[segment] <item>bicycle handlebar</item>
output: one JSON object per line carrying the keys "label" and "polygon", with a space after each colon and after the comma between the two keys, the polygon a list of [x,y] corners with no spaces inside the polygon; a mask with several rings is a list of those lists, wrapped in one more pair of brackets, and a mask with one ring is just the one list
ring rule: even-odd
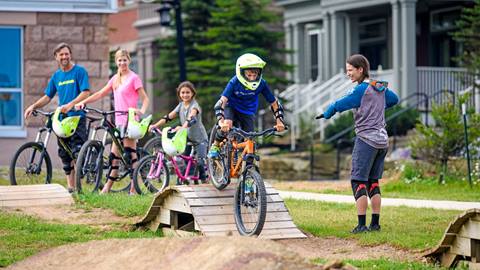
{"label": "bicycle handlebar", "polygon": [[32,111],[32,115],[35,116],[37,116],[39,114],[50,117],[51,116],[55,113],[53,112],[48,112],[36,109]]}
{"label": "bicycle handlebar", "polygon": [[110,111],[104,111],[91,107],[84,107],[82,110],[88,113],[90,111],[97,112],[95,113],[101,114],[105,116],[117,113],[122,114],[128,114],[128,111],[114,111],[116,110]]}
{"label": "bicycle handlebar", "polygon": [[232,127],[231,132],[239,135],[243,137],[250,138],[259,137],[261,136],[274,134],[277,130],[274,126],[274,128],[270,128],[259,132],[247,132],[241,129],[236,127]]}

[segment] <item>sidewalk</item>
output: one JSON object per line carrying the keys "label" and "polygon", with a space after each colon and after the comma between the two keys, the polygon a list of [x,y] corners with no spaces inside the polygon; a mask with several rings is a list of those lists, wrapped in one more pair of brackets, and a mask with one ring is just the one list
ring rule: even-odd
{"label": "sidewalk", "polygon": [[[465,210],[475,208],[480,208],[480,202],[470,202],[450,201],[428,200],[407,199],[385,198],[382,197],[382,206],[404,206],[418,208],[430,208],[448,210]],[[343,203],[356,203],[352,195],[344,195],[326,194],[303,192],[287,191],[283,191],[279,190],[279,195],[283,198],[289,198],[305,200],[310,200],[330,202]]]}

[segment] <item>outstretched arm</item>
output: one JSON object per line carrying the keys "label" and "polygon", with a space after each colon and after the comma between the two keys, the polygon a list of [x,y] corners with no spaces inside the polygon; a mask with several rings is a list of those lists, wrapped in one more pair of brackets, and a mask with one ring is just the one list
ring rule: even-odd
{"label": "outstretched arm", "polygon": [[98,91],[92,95],[76,104],[75,103],[75,107],[78,111],[78,109],[82,109],[84,108],[86,104],[94,102],[100,99],[110,93],[112,90],[111,85],[110,87],[107,83],[100,91]]}
{"label": "outstretched arm", "polygon": [[368,86],[367,84],[358,84],[354,89],[350,90],[347,95],[335,101],[329,105],[327,109],[323,114],[324,118],[328,119],[332,117],[336,112],[342,112],[351,109],[360,107],[362,97],[363,97],[365,91]]}
{"label": "outstretched arm", "polygon": [[33,110],[40,108],[41,108],[47,104],[51,101],[51,98],[49,96],[45,95],[42,97],[34,103],[27,108],[24,113],[24,117],[27,118],[32,114]]}

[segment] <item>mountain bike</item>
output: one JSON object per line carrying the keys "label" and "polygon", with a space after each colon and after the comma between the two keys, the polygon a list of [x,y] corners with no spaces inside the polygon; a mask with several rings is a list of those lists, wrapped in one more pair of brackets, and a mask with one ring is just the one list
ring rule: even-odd
{"label": "mountain bike", "polygon": [[[110,191],[115,192],[129,191],[131,182],[129,176],[133,171],[130,156],[126,153],[125,148],[122,143],[122,134],[107,117],[114,114],[128,114],[128,111],[104,111],[89,107],[85,107],[83,111],[96,113],[102,116],[100,124],[94,128],[90,138],[82,147],[79,153],[76,165],[77,168],[75,177],[76,181],[76,188],[79,193],[96,192],[103,187],[102,177],[104,169],[107,169],[107,177],[110,170],[114,169],[118,170],[118,179]],[[108,159],[104,153],[109,139],[111,139],[112,145],[115,144],[120,152],[118,168],[109,164]],[[141,158],[146,154],[141,147],[137,147],[137,158]],[[102,140],[97,140],[97,132],[104,129]]]}
{"label": "mountain bike", "polygon": [[[265,223],[267,207],[266,189],[258,168],[255,163],[261,159],[256,153],[256,145],[255,138],[262,136],[267,136],[275,135],[276,128],[272,128],[259,132],[246,132],[239,128],[233,127],[229,131],[225,140],[220,143],[220,155],[216,158],[208,158],[208,166],[210,178],[214,186],[220,190],[224,189],[230,182],[230,178],[239,178],[234,198],[234,214],[236,226],[240,235],[253,236],[260,234]],[[210,135],[210,146],[214,142],[216,130],[219,128],[215,125]]]}
{"label": "mountain bike", "polygon": [[[47,112],[39,110],[34,110],[31,115],[35,116],[42,115],[46,117],[45,125],[38,130],[35,141],[24,143],[15,153],[10,165],[9,172],[10,184],[14,185],[47,184],[51,183],[52,177],[52,163],[47,148],[53,130],[52,125],[54,112]],[[72,160],[76,159],[72,150],[68,145],[63,138],[59,137],[60,147],[63,147]],[[101,119],[87,116],[88,123],[87,128],[87,132],[89,132],[92,123]]]}
{"label": "mountain bike", "polygon": [[[134,186],[138,194],[143,194],[148,191],[154,193],[162,190],[169,186],[170,173],[174,173],[177,178],[176,184],[179,185],[185,184],[187,185],[191,183],[198,184],[200,179],[199,179],[197,166],[198,162],[195,158],[195,151],[192,142],[187,142],[187,155],[168,156],[158,148],[153,148],[154,154],[143,157],[134,171],[133,178]],[[154,129],[154,133],[156,133],[158,138],[161,138],[161,131],[157,129]]]}

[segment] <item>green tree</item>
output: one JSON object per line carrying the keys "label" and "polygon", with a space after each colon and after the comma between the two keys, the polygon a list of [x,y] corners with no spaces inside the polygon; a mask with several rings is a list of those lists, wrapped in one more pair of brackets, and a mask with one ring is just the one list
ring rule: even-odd
{"label": "green tree", "polygon": [[[197,72],[196,68],[190,65],[190,63],[203,59],[203,52],[199,51],[197,47],[208,42],[204,34],[207,30],[209,26],[209,21],[211,17],[211,10],[214,5],[215,0],[181,0],[182,10],[182,16],[185,56],[186,60],[187,78],[194,83],[198,90],[202,91],[201,87],[196,84]],[[161,92],[163,95],[176,96],[176,87],[179,83],[179,76],[178,55],[176,39],[176,26],[174,21],[170,27],[173,33],[166,38],[159,40],[158,44],[160,53],[159,57],[156,61],[156,70],[160,76],[156,79],[162,82],[163,88]],[[165,108],[165,111],[169,111],[173,108]],[[174,104],[169,105],[174,106]]]}
{"label": "green tree", "polygon": [[[447,102],[442,105],[433,104],[431,114],[436,124],[435,126],[427,126],[422,123],[416,124],[417,136],[411,141],[412,153],[416,156],[424,158],[432,164],[440,166],[441,170],[439,179],[439,183],[443,183],[448,169],[448,162],[451,157],[461,155],[465,152],[464,128],[463,121],[460,110],[460,104],[466,101],[469,96],[461,96],[456,103],[451,102]],[[470,118],[469,125],[469,135],[470,149],[477,149],[479,145],[480,131],[480,119],[479,115],[469,111]]]}
{"label": "green tree", "polygon": [[[474,6],[470,8],[464,8],[460,19],[456,22],[457,30],[453,35],[454,40],[461,43],[463,47],[463,51],[455,60],[459,62],[460,66],[467,68],[468,72],[472,74],[474,78],[478,78],[480,75],[480,0],[475,0]],[[478,88],[479,87],[478,82],[474,82]]]}
{"label": "green tree", "polygon": [[213,107],[230,78],[235,75],[235,61],[242,54],[248,52],[256,54],[267,62],[264,75],[272,90],[276,88],[282,88],[289,82],[285,79],[284,72],[293,68],[284,63],[284,56],[287,51],[280,46],[284,35],[282,31],[280,22],[281,16],[272,10],[271,6],[272,0],[216,0],[216,5],[211,14],[210,26],[203,36],[211,42],[204,44],[199,44],[195,47],[201,52],[202,57],[188,63],[190,72],[188,77],[199,87],[199,98],[204,110],[205,118],[213,120]]}

